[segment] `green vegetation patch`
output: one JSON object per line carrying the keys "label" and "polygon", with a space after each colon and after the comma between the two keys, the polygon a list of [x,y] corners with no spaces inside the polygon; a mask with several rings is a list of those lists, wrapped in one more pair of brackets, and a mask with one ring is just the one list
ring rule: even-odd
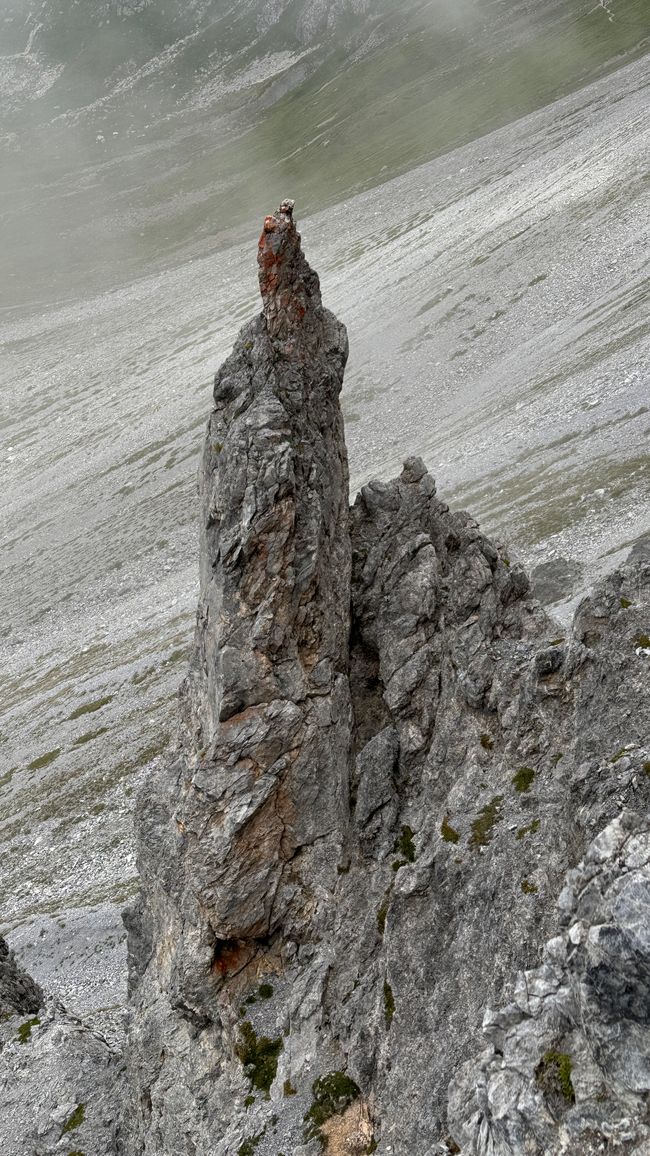
{"label": "green vegetation patch", "polygon": [[29,763],[26,770],[36,770],[44,768],[53,762],[61,754],[61,748],[56,748],[36,758]]}
{"label": "green vegetation patch", "polygon": [[278,1058],[283,1049],[283,1043],[281,1038],[273,1039],[263,1036],[257,1037],[250,1021],[244,1021],[240,1028],[240,1039],[236,1049],[236,1053],[244,1068],[245,1073],[250,1080],[252,1088],[256,1088],[265,1093],[268,1099],[271,1086],[276,1077]]}
{"label": "green vegetation patch", "polygon": [[75,739],[73,745],[77,746],[85,744],[91,741],[105,733],[107,733],[109,728],[105,727],[102,727],[94,731],[88,732]]}
{"label": "green vegetation patch", "polygon": [[393,992],[391,986],[387,980],[385,980],[383,988],[384,994],[384,1003],[385,1019],[387,1030],[390,1026],[395,1012],[395,1001]]}
{"label": "green vegetation patch", "polygon": [[85,1105],[81,1102],[74,1110],[63,1125],[62,1129],[61,1136],[79,1128],[83,1123],[85,1119]]}
{"label": "green vegetation patch", "polygon": [[632,604],[631,600],[624,597],[621,597],[619,601],[621,608],[625,609],[629,608]]}
{"label": "green vegetation patch", "polygon": [[33,1028],[40,1025],[40,1018],[35,1017],[26,1021],[19,1026],[17,1033],[17,1038],[21,1044],[25,1044],[30,1040],[32,1031]]}
{"label": "green vegetation patch", "polygon": [[249,1093],[244,1099],[244,1106],[247,1108],[251,1106],[255,1103],[255,1096]]}
{"label": "green vegetation patch", "polygon": [[13,776],[18,768],[17,767],[13,767],[0,777],[0,788],[6,785],[11,782]]}
{"label": "green vegetation patch", "polygon": [[93,713],[101,709],[112,701],[113,697],[112,694],[99,699],[83,704],[73,710],[68,717],[68,721],[73,721],[87,714]]}
{"label": "green vegetation patch", "polygon": [[642,769],[645,774],[650,776],[650,761],[647,761],[643,763]]}
{"label": "green vegetation patch", "polygon": [[614,764],[627,755],[634,749],[634,745],[630,745],[622,748],[615,753],[610,759],[610,763]]}
{"label": "green vegetation patch", "polygon": [[540,826],[540,820],[538,817],[530,823],[518,829],[516,833],[516,840],[522,840],[529,834],[536,833]]}
{"label": "green vegetation patch", "polygon": [[255,1150],[262,1140],[265,1133],[263,1129],[263,1131],[250,1138],[246,1139],[238,1149],[238,1156],[254,1156]]}
{"label": "green vegetation patch", "polygon": [[636,641],[636,646],[640,648],[646,649],[650,649],[650,635],[642,633],[637,636]]}
{"label": "green vegetation patch", "polygon": [[482,733],[480,736],[480,741],[481,745],[485,750],[489,751],[493,749],[494,745],[494,740],[492,736],[488,733]]}
{"label": "green vegetation patch", "polygon": [[317,1079],[312,1086],[314,1102],[304,1117],[305,1125],[305,1140],[320,1138],[326,1147],[326,1138],[322,1136],[320,1129],[333,1115],[342,1115],[352,1103],[358,1099],[361,1093],[356,1083],[343,1071],[333,1071]]}
{"label": "green vegetation patch", "polygon": [[259,985],[258,994],[260,999],[265,1000],[271,999],[274,993],[274,988],[269,982],[265,982]]}
{"label": "green vegetation patch", "polygon": [[517,792],[521,793],[529,791],[535,777],[535,770],[529,767],[521,766],[517,771],[513,777],[512,782]]}
{"label": "green vegetation patch", "polygon": [[293,1096],[297,1094],[297,1090],[292,1083],[290,1078],[286,1078],[284,1082],[283,1087],[283,1094],[285,1098],[288,1097]]}
{"label": "green vegetation patch", "polygon": [[472,824],[472,831],[470,839],[470,846],[481,847],[488,845],[492,838],[493,827],[503,818],[500,810],[503,800],[503,796],[496,796],[487,804],[483,808]]}
{"label": "green vegetation patch", "polygon": [[394,851],[399,852],[403,860],[407,863],[413,863],[416,858],[416,850],[414,840],[414,834],[410,826],[405,825],[401,827],[400,833],[394,845]]}
{"label": "green vegetation patch", "polygon": [[575,1103],[575,1094],[571,1078],[572,1068],[572,1061],[570,1055],[553,1050],[549,1050],[543,1056],[535,1072],[536,1080],[546,1095],[552,1095],[559,1096],[569,1103]]}
{"label": "green vegetation patch", "polygon": [[458,843],[460,839],[460,835],[458,831],[450,825],[446,816],[441,825],[440,832],[442,837],[446,842],[454,844]]}
{"label": "green vegetation patch", "polygon": [[377,913],[377,926],[380,936],[384,936],[386,922],[390,901],[390,891],[388,891],[385,896],[383,901]]}
{"label": "green vegetation patch", "polygon": [[146,746],[139,754],[133,765],[135,767],[144,766],[160,755],[165,749],[169,741],[169,734],[163,733],[159,737]]}
{"label": "green vegetation patch", "polygon": [[523,879],[521,885],[521,889],[524,894],[536,894],[538,891],[538,886],[526,879]]}

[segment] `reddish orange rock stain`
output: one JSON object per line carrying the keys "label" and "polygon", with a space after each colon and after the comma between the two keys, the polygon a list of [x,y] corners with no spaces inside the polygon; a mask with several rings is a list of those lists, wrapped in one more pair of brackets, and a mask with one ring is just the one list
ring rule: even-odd
{"label": "reddish orange rock stain", "polygon": [[251,954],[251,945],[245,941],[237,940],[224,940],[218,942],[211,969],[220,976],[225,977],[235,974],[248,962]]}

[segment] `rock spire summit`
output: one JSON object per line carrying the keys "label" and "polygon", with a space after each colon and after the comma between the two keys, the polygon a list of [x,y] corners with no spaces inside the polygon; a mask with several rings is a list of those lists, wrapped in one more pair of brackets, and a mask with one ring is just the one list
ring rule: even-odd
{"label": "rock spire summit", "polygon": [[301,345],[300,337],[308,335],[316,320],[321,318],[322,306],[319,279],[306,260],[301,247],[301,238],[296,228],[293,214],[295,201],[285,198],[276,212],[265,218],[258,246],[259,281],[268,333],[271,337]]}

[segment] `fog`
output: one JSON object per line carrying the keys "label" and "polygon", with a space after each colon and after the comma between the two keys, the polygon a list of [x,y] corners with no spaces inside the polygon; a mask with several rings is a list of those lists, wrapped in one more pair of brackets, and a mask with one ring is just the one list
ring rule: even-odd
{"label": "fog", "polygon": [[233,243],[272,202],[291,191],[303,215],[343,199],[512,120],[638,55],[648,46],[647,0],[615,0],[606,7],[584,0],[432,0],[277,3],[266,0],[115,2],[104,0],[3,0],[0,49],[1,242],[5,263],[1,304],[3,308],[35,307],[81,297]]}

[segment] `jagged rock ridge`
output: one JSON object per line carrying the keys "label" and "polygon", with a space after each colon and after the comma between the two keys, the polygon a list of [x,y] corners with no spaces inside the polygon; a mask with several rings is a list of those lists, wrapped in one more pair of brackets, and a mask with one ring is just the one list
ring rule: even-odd
{"label": "jagged rock ridge", "polygon": [[24,972],[17,963],[4,938],[0,936],[0,1018],[5,1018],[14,1014],[23,1014],[36,1013],[43,1002],[43,994],[40,988],[31,977]]}
{"label": "jagged rock ridge", "polygon": [[[409,459],[397,480],[368,484],[349,509],[347,462],[339,398],[347,355],[346,329],[322,306],[319,282],[303,256],[290,200],[264,222],[258,256],[263,312],[243,328],[216,381],[201,470],[201,591],[193,656],[181,696],[179,747],[142,791],[136,815],[142,894],[124,916],[129,930],[130,1025],[124,1062],[100,1038],[52,1002],[26,1022],[11,1014],[0,1027],[0,1139],[8,1156],[78,1151],[90,1156],[308,1156],[370,1153],[425,1156],[447,1152],[500,1156],[599,1151],[647,1152],[647,895],[650,564],[643,558],[610,575],[580,607],[571,630],[563,634],[530,595],[527,576],[467,513],[449,511],[421,460]],[[570,867],[560,936],[552,939],[540,971],[531,971],[555,925],[554,903]],[[522,967],[512,1003],[484,1020],[490,1048],[478,1067],[485,1007],[499,1004]],[[25,1013],[42,996],[21,978]]]}
{"label": "jagged rock ridge", "polygon": [[114,1121],[118,1103],[117,1087],[120,1074],[120,1058],[99,1034],[86,1027],[77,1017],[68,1014],[57,1001],[45,998],[39,986],[17,964],[4,939],[0,937],[0,1149],[5,1156],[49,1156],[53,1153],[83,1152],[88,1156],[104,1156],[114,1149]]}
{"label": "jagged rock ridge", "polygon": [[650,783],[642,768],[648,705],[647,660],[636,642],[647,618],[650,588],[647,564],[622,568],[584,603],[564,638],[528,593],[528,578],[466,513],[451,513],[420,460],[409,460],[398,480],[367,485],[348,511],[346,455],[338,399],[347,353],[345,329],[322,307],[318,279],[304,259],[290,201],[265,221],[258,254],[264,312],[244,328],[217,378],[200,479],[202,517],[201,590],[194,655],[182,698],[182,734],[178,755],[143,793],[138,817],[142,897],[128,916],[133,994],[127,1106],[117,1137],[120,1152],[224,1155],[336,1152],[423,1153],[445,1149],[448,1080],[481,1045],[480,1026],[485,1004],[496,1002],[519,968],[532,966],[553,922],[553,905],[567,868],[578,862],[592,835],[627,804],[643,813]]}

